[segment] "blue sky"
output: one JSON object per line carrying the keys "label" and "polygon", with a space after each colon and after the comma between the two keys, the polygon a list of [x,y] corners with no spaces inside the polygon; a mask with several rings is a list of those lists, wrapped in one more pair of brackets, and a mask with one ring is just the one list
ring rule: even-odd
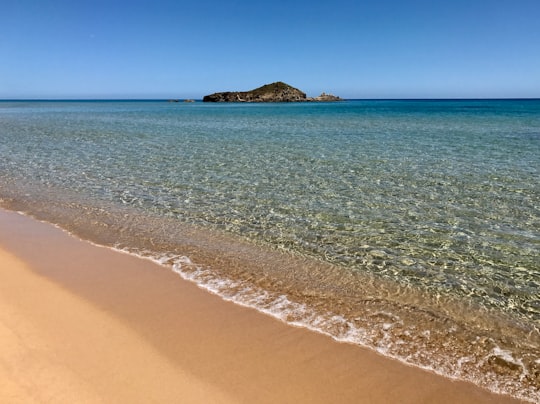
{"label": "blue sky", "polygon": [[348,98],[401,98],[540,97],[540,0],[377,0],[289,1],[225,0],[215,1],[65,0],[4,0],[0,6],[0,98],[199,98],[215,91],[248,90],[273,81],[284,81],[314,96],[324,91]]}

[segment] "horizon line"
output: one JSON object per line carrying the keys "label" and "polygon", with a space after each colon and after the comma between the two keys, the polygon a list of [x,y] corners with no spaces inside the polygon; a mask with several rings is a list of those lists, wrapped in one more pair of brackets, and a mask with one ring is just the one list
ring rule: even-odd
{"label": "horizon line", "polygon": [[[406,97],[400,98],[396,97],[386,98],[374,98],[343,98],[343,101],[436,101],[440,101],[493,100],[540,100],[540,97],[433,97],[429,98],[423,97]],[[69,98],[0,98],[0,102],[27,101],[164,101],[169,102],[190,100],[202,102],[202,98],[119,98]],[[256,102],[237,102],[240,103],[259,104]],[[294,104],[298,102],[281,102]]]}

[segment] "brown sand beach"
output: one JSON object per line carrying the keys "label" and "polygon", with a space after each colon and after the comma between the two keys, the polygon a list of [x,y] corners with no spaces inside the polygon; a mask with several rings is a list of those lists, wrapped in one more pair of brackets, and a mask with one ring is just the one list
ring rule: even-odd
{"label": "brown sand beach", "polygon": [[303,329],[293,327],[255,311],[226,302],[206,292],[153,262],[99,247],[75,238],[49,224],[42,223],[16,213],[0,210],[0,402],[4,403],[150,403],[215,403],[228,402],[251,403],[503,403],[518,402],[508,397],[492,394],[469,383],[453,381],[420,369],[410,367],[358,346],[336,342],[328,337]]}

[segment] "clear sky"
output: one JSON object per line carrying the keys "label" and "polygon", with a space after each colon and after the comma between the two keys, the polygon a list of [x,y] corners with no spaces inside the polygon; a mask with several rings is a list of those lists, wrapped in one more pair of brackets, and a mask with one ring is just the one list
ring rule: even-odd
{"label": "clear sky", "polygon": [[326,91],[347,98],[399,98],[540,97],[540,0],[305,0],[189,0],[3,0],[0,4],[0,99],[13,98],[199,98],[208,93],[231,90],[248,90],[270,82],[283,81],[314,96]]}

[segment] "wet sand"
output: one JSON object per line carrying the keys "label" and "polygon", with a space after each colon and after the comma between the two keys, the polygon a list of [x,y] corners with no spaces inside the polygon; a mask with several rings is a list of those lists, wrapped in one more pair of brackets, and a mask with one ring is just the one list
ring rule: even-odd
{"label": "wet sand", "polygon": [[360,347],[336,342],[326,336],[290,326],[252,310],[229,303],[198,288],[167,269],[151,262],[81,241],[52,226],[15,213],[0,210],[0,402],[21,403],[37,402],[72,403],[98,402],[221,403],[498,403],[518,402],[508,397],[492,394],[469,383],[453,381],[419,369],[407,366]]}

